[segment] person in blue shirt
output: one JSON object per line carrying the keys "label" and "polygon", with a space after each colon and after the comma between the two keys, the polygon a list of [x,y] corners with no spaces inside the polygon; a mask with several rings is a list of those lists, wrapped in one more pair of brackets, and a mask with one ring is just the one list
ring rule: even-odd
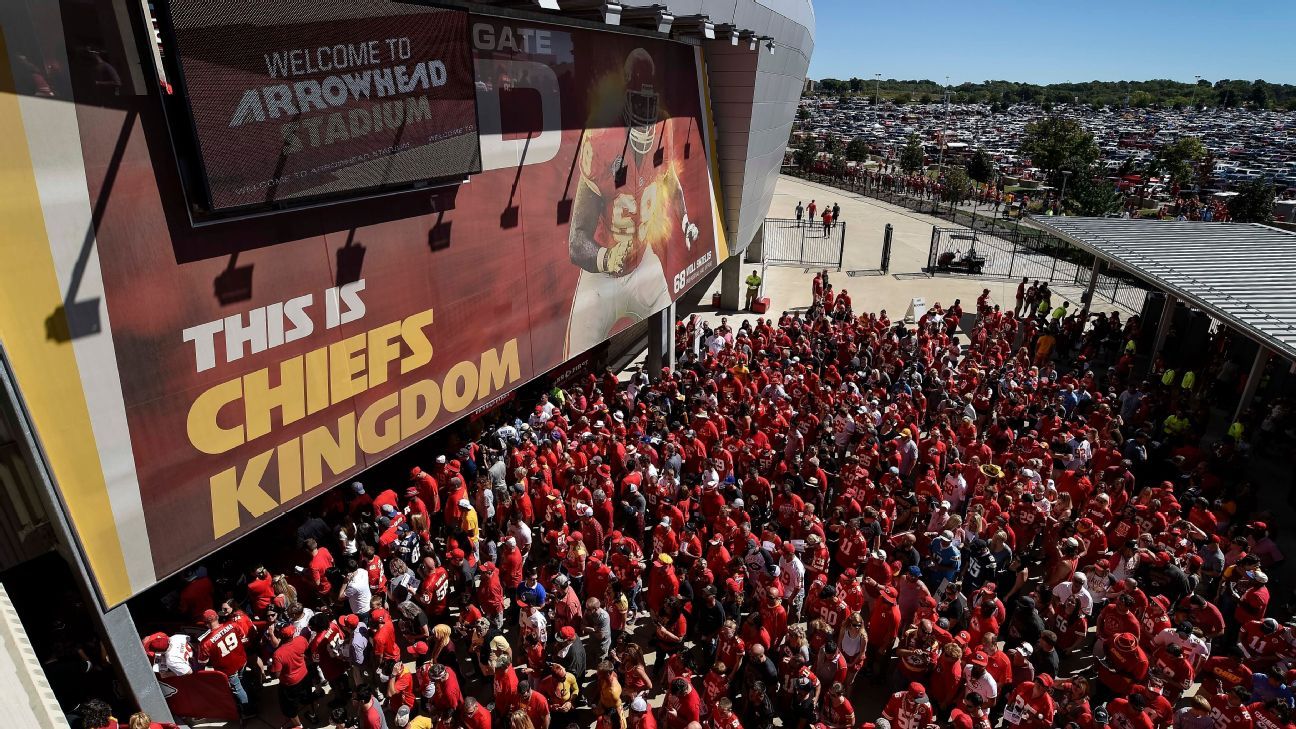
{"label": "person in blue shirt", "polygon": [[932,539],[928,568],[924,571],[927,578],[928,585],[934,593],[944,581],[953,581],[961,569],[961,554],[958,548],[952,543],[953,537],[952,533],[947,530]]}
{"label": "person in blue shirt", "polygon": [[539,581],[537,570],[533,567],[527,569],[523,582],[518,585],[516,591],[517,597],[524,600],[527,604],[543,609],[547,597],[546,590]]}
{"label": "person in blue shirt", "polygon": [[1290,707],[1296,704],[1296,699],[1290,687],[1283,683],[1281,675],[1257,672],[1253,674],[1250,702],[1258,702],[1263,703],[1273,699],[1278,699]]}

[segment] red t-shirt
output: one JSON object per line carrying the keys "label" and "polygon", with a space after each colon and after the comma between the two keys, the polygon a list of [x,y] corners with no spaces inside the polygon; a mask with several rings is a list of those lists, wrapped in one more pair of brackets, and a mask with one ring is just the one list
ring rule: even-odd
{"label": "red t-shirt", "polygon": [[273,653],[272,671],[284,685],[294,686],[306,679],[308,671],[306,660],[306,654],[308,647],[308,642],[303,636],[298,635],[281,644]]}
{"label": "red t-shirt", "polygon": [[309,567],[312,585],[316,585],[320,595],[328,595],[331,590],[331,584],[325,575],[327,570],[334,566],[333,558],[327,549],[320,546],[310,560]]}

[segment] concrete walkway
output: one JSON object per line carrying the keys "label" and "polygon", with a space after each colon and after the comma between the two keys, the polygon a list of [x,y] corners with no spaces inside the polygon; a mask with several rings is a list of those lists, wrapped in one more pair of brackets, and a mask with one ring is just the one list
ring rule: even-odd
{"label": "concrete walkway", "polygon": [[[768,217],[793,219],[798,201],[805,205],[814,200],[820,209],[835,203],[841,206],[840,220],[846,223],[847,229],[842,271],[831,270],[829,277],[835,290],[849,292],[856,313],[885,310],[894,322],[902,318],[914,297],[922,298],[928,308],[938,302],[946,308],[959,298],[965,311],[974,311],[976,299],[986,287],[991,290],[991,301],[1012,309],[1019,280],[949,275],[930,277],[920,271],[926,264],[933,227],[954,227],[950,222],[881,201],[790,176],[780,176]],[[771,299],[771,316],[810,305],[814,269],[770,266],[765,273],[764,294]],[[720,277],[715,279],[696,313],[715,324],[720,316],[727,316],[731,324],[757,317],[743,313],[718,311],[710,306],[711,294],[720,290]],[[889,222],[893,227],[893,242],[889,274],[878,274],[884,228]],[[1054,288],[1055,295],[1079,305],[1079,288]],[[740,278],[744,278],[760,264],[744,264]],[[1094,311],[1112,309],[1108,302],[1097,302]],[[682,319],[695,311],[681,310],[676,314]]]}

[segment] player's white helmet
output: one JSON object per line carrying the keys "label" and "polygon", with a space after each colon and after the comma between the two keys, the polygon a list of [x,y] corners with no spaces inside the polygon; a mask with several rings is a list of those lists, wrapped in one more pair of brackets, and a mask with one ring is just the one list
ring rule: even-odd
{"label": "player's white helmet", "polygon": [[629,129],[630,145],[638,154],[646,154],[652,150],[655,140],[658,117],[658,97],[655,85],[655,63],[647,51],[638,47],[628,55],[624,68],[625,84],[625,100],[623,110],[624,120]]}

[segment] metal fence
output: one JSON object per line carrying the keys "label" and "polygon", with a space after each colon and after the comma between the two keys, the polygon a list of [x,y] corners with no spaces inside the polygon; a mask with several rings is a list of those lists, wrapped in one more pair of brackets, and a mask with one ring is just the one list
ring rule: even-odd
{"label": "metal fence", "polygon": [[762,233],[764,261],[770,265],[841,268],[843,259],[846,225],[844,221],[836,221],[825,228],[819,220],[807,221],[767,218],[763,224]]}
{"label": "metal fence", "polygon": [[[1018,242],[986,232],[960,228],[939,228],[933,228],[926,271],[931,274],[969,274],[977,276],[1048,281],[1052,287],[1071,286],[1086,290],[1092,273],[1093,256],[1053,236],[1033,237],[1029,242]],[[1094,295],[1132,312],[1141,312],[1149,289],[1138,280],[1117,272],[1100,272]]]}
{"label": "metal fence", "polygon": [[[963,228],[934,227],[927,269],[928,274],[972,274],[982,276],[1047,281],[1052,285],[1087,287],[1092,272],[1093,256],[1064,240],[1039,229],[1021,225],[1020,219],[999,218],[996,209],[989,206],[969,210],[947,201],[905,190],[900,182],[886,184],[877,178],[861,177],[837,177],[794,170],[791,175],[883,201],[967,227]],[[1107,269],[1100,274],[1094,295],[1133,312],[1141,312],[1148,290],[1147,284],[1122,272]],[[977,257],[963,258],[974,246],[978,257],[985,259],[977,266],[968,265]],[[948,265],[940,265],[944,256]]]}

